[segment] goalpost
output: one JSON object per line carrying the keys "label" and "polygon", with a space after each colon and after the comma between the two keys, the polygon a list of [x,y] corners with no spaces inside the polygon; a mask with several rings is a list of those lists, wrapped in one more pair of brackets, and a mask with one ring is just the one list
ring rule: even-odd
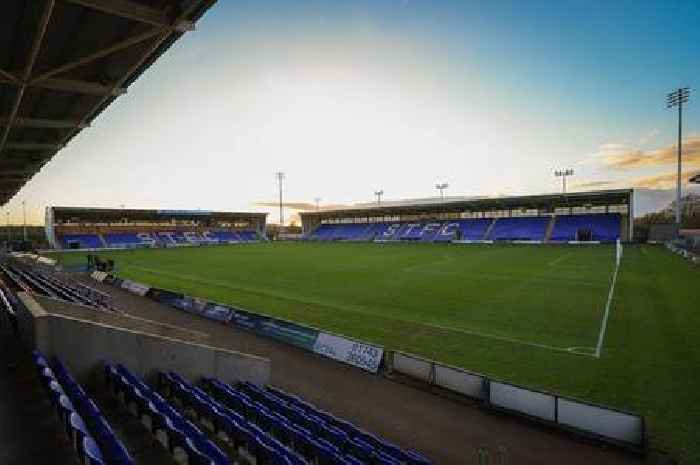
{"label": "goalpost", "polygon": [[620,239],[617,239],[615,249],[615,266],[612,277],[611,284],[606,304],[598,340],[596,347],[595,355],[598,359],[601,353],[608,321],[616,280],[623,254],[623,247]]}

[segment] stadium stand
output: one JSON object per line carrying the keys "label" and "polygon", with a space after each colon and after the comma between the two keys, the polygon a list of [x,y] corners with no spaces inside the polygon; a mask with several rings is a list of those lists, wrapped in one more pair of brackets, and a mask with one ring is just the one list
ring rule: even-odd
{"label": "stadium stand", "polygon": [[105,368],[105,377],[108,388],[145,424],[147,428],[163,445],[174,456],[183,453],[188,457],[186,463],[196,465],[228,465],[233,463],[225,453],[213,442],[194,424],[186,418],[167,401],[140,379],[134,376],[125,366],[109,364]]}
{"label": "stadium stand", "polygon": [[14,265],[8,263],[0,264],[0,270],[19,288],[28,291],[35,292],[44,296],[91,307],[98,309],[103,309],[112,310],[111,306],[109,296],[102,292],[91,288],[82,284],[70,284],[44,272]]}
{"label": "stadium stand", "polygon": [[171,247],[187,245],[208,245],[258,241],[259,237],[256,231],[247,230],[239,231],[159,231],[152,233],[146,232],[95,234],[67,235],[59,236],[64,247],[69,249],[131,248],[148,247]]}
{"label": "stadium stand", "polygon": [[619,239],[620,221],[620,215],[616,214],[594,215],[561,215],[556,217],[554,226],[550,240],[557,241],[591,240],[593,241],[610,242]]}
{"label": "stadium stand", "polygon": [[103,247],[103,242],[97,234],[67,234],[62,236],[62,240],[64,247],[68,249],[81,248],[99,248]]}
{"label": "stadium stand", "polygon": [[[534,217],[483,218],[451,220],[446,221],[391,223],[321,224],[310,234],[305,237],[309,240],[328,241],[360,241],[383,240],[437,242],[448,242],[452,240],[475,240],[522,241],[544,241],[551,216]],[[592,214],[588,215],[555,215],[555,224],[551,241],[569,241],[582,240],[608,242],[616,241],[620,236],[620,214]],[[591,232],[590,238],[585,238],[579,233],[585,230]]]}
{"label": "stadium stand", "polygon": [[75,381],[61,361],[55,358],[51,362],[40,352],[34,350],[32,357],[42,386],[51,403],[55,407],[75,450],[79,454],[81,464],[92,465],[132,465],[134,461],[123,444],[113,431],[109,423],[95,403],[87,394],[83,388]]}

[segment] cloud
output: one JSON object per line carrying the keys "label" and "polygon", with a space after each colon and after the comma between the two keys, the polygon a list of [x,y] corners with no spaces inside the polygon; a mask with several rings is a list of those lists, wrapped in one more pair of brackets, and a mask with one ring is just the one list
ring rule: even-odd
{"label": "cloud", "polygon": [[661,132],[657,129],[653,129],[643,136],[640,140],[639,144],[641,145],[645,145],[657,137],[660,133]]}
{"label": "cloud", "polygon": [[[648,151],[629,148],[623,144],[612,143],[601,145],[597,153],[593,155],[593,160],[598,161],[611,168],[619,170],[627,170],[648,167],[667,165],[676,163],[677,157],[677,146],[674,144],[654,150]],[[683,163],[687,165],[700,165],[700,136],[691,136],[684,141],[683,146]]]}
{"label": "cloud", "polygon": [[[670,189],[676,187],[677,173],[673,172],[651,176],[649,176],[636,178],[631,180],[631,185],[636,188],[661,189]],[[693,176],[700,174],[700,169],[682,171],[683,184],[685,185],[689,184],[688,179]]]}
{"label": "cloud", "polygon": [[589,182],[575,183],[574,186],[576,187],[585,189],[588,188],[594,188],[610,186],[616,183],[613,181],[587,181]]}

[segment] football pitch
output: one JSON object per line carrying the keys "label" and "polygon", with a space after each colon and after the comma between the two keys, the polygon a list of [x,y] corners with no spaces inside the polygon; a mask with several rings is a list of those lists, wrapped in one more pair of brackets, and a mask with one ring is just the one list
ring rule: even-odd
{"label": "football pitch", "polygon": [[[697,335],[700,323],[697,287],[700,282],[700,271],[658,246],[627,246],[610,304],[610,313],[600,359],[594,355],[601,332],[615,264],[614,246],[560,247],[471,245],[332,243],[268,243],[236,246],[102,252],[99,257],[115,259],[120,277],[288,319],[419,355],[509,381],[638,412],[646,416],[652,445],[690,463],[700,462],[700,403],[697,396],[700,391],[700,339]],[[62,254],[63,263],[85,262],[84,254]]]}

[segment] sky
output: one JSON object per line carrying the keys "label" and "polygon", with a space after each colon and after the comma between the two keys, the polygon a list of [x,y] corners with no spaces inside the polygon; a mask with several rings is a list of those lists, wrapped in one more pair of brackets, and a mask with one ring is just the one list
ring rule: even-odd
{"label": "sky", "polygon": [[[630,187],[641,188],[640,209],[653,209],[673,198],[677,113],[665,108],[665,95],[676,87],[700,88],[700,3],[696,1],[431,1],[425,0],[281,1],[220,1],[121,97],[54,158],[5,206],[14,224],[22,221],[21,201],[26,201],[29,223],[42,224],[45,205],[252,211],[271,211],[270,221],[277,221],[276,209],[265,205],[277,199],[276,171],[285,172],[284,199],[301,204],[341,205],[371,201],[375,190],[382,189],[386,199],[436,197],[435,183],[447,182],[449,196],[537,194],[562,189],[553,171],[570,167],[576,174],[568,181],[572,190]],[[696,91],[684,112],[685,166],[688,175],[700,171],[700,95]]]}

